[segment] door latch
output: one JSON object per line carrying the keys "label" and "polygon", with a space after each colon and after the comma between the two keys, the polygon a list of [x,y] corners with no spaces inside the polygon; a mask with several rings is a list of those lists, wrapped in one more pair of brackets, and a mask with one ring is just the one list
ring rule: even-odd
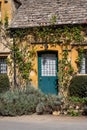
{"label": "door latch", "polygon": [[42,80],[41,76],[40,78],[40,82]]}

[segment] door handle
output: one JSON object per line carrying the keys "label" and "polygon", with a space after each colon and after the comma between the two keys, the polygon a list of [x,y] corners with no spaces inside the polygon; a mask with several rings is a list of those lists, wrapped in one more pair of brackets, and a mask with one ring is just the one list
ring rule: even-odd
{"label": "door handle", "polygon": [[42,79],[43,78],[40,78],[40,82]]}

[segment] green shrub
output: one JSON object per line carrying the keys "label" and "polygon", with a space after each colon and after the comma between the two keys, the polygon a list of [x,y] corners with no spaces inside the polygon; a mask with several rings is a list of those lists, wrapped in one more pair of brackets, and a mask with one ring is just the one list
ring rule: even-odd
{"label": "green shrub", "polygon": [[86,115],[87,117],[87,105],[86,103],[83,107],[83,115]]}
{"label": "green shrub", "polygon": [[68,112],[69,115],[74,116],[79,116],[80,114],[80,112],[76,110],[72,109],[69,109]]}
{"label": "green shrub", "polygon": [[76,76],[71,80],[69,88],[69,95],[72,96],[81,97],[79,98],[87,97],[87,76]]}
{"label": "green shrub", "polygon": [[70,102],[68,102],[70,107],[70,109],[68,106],[68,114],[75,116],[75,114],[80,115],[87,115],[87,97],[82,98],[76,97],[70,97],[68,101]]}
{"label": "green shrub", "polygon": [[[58,105],[60,108],[61,102],[61,101],[58,96],[46,95],[41,92],[37,89],[34,88],[30,86],[27,87],[25,89],[21,90],[18,89],[13,91],[14,92],[10,91],[9,91],[5,93],[0,95],[0,115],[7,116],[9,115],[10,116],[22,115],[31,114],[36,112],[38,112],[36,113],[41,112],[41,109],[43,109],[43,113],[49,113],[56,110],[57,108],[58,110]],[[60,102],[60,104],[57,104],[55,103]]]}
{"label": "green shrub", "polygon": [[87,97],[81,98],[73,96],[74,97],[69,97],[69,101],[71,101],[73,103],[80,103],[87,104]]}
{"label": "green shrub", "polygon": [[9,84],[9,80],[7,75],[5,74],[0,74],[0,93],[2,93],[8,90],[10,85]]}

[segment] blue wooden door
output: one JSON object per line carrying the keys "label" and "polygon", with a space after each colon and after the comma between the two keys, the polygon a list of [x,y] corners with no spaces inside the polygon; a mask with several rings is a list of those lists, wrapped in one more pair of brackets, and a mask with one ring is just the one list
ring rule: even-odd
{"label": "blue wooden door", "polygon": [[58,69],[58,59],[57,52],[39,52],[38,55],[38,83],[39,87],[43,93],[44,92],[46,94],[58,94],[58,84],[57,86],[58,82],[58,73],[57,75]]}

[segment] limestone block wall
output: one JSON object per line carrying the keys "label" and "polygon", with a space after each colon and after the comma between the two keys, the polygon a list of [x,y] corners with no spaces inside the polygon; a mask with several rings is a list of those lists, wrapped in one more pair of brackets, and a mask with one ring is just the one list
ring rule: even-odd
{"label": "limestone block wall", "polygon": [[11,6],[11,1],[13,0],[0,0],[1,6],[1,19],[3,23],[5,18],[7,15],[10,23],[12,17]]}

